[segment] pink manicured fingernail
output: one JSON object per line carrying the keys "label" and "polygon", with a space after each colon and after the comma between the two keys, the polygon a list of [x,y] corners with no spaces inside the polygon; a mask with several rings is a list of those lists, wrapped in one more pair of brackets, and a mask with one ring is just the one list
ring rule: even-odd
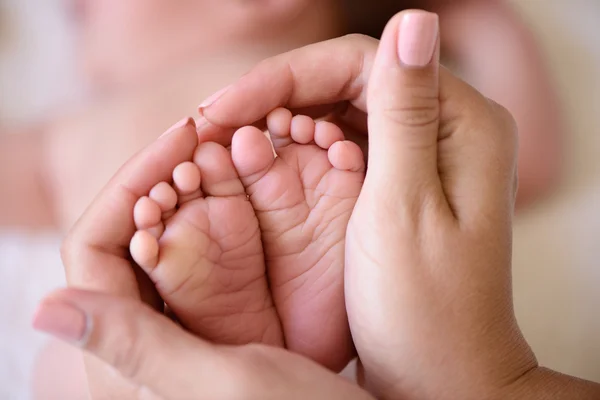
{"label": "pink manicured fingernail", "polygon": [[159,137],[163,137],[177,130],[192,124],[195,125],[195,123],[194,119],[190,117],[186,117],[181,120],[175,124]]}
{"label": "pink manicured fingernail", "polygon": [[213,104],[214,103],[228,91],[231,86],[232,85],[228,85],[228,86],[218,91],[203,101],[198,107],[199,111],[202,112],[202,109],[206,108]]}
{"label": "pink manicured fingernail", "polygon": [[68,342],[75,343],[83,341],[88,333],[88,319],[85,313],[72,305],[66,303],[54,301],[46,301],[40,305],[33,319],[33,325],[34,329],[44,332]]}
{"label": "pink manicured fingernail", "polygon": [[398,35],[398,52],[400,60],[403,64],[413,67],[424,67],[431,61],[436,45],[438,34],[438,18],[437,14],[421,11],[412,11],[405,14],[400,23]]}

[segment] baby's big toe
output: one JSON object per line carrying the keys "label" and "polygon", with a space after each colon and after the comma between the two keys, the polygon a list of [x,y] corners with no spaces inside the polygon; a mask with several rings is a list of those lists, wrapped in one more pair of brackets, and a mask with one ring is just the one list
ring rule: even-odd
{"label": "baby's big toe", "polygon": [[240,129],[236,132],[233,138],[231,151],[234,165],[243,183],[246,187],[252,184],[262,178],[273,164],[275,157],[271,143],[264,133],[255,127],[248,126]]}
{"label": "baby's big toe", "polygon": [[184,162],[176,167],[173,172],[173,179],[174,185],[179,195],[179,199],[178,204],[181,205],[189,201],[193,200],[202,196],[201,189],[200,191],[201,177],[200,172],[197,166],[192,162]]}
{"label": "baby's big toe", "polygon": [[332,144],[328,151],[328,159],[333,167],[339,170],[357,172],[364,172],[365,168],[365,162],[362,150],[356,143],[349,141],[339,141]]}

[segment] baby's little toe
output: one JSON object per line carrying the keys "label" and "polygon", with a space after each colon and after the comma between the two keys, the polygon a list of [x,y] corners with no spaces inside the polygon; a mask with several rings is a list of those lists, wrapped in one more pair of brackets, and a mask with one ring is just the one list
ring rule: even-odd
{"label": "baby's little toe", "polygon": [[242,182],[245,187],[249,186],[264,176],[264,175],[272,165],[275,158],[271,143],[262,131],[254,127],[249,126],[240,129],[235,133],[232,142],[231,156],[235,167]]}
{"label": "baby's little toe", "polygon": [[135,233],[130,243],[130,253],[134,261],[147,273],[156,267],[158,261],[159,247],[157,239],[150,233],[141,229]]}

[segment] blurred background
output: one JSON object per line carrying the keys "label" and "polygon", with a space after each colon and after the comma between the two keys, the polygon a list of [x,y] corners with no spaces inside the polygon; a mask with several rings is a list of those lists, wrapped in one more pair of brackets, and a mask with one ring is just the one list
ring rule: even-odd
{"label": "blurred background", "polygon": [[[381,1],[381,7],[362,0],[264,0],[252,2],[197,0],[166,2],[162,0],[0,0],[0,399],[86,399],[79,354],[32,331],[29,325],[36,303],[50,290],[66,285],[58,250],[61,237],[120,165],[182,116],[194,115],[197,104],[209,94],[237,78],[260,59],[297,47],[354,31],[376,35],[398,6],[396,1]],[[600,381],[600,178],[600,2],[594,0],[514,0],[506,3],[485,0],[457,1],[412,1],[410,5],[440,12],[444,54],[456,71],[491,97],[508,107],[515,115],[521,131],[521,188],[514,238],[514,291],[518,319],[542,365],[584,378]]]}

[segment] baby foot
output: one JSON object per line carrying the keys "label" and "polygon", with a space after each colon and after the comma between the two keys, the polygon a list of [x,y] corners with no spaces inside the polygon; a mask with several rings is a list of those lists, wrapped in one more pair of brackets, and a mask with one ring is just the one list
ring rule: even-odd
{"label": "baby foot", "polygon": [[334,370],[341,370],[350,359],[354,351],[345,310],[344,293],[344,261],[346,228],[364,180],[364,160],[362,152],[356,144],[344,140],[344,134],[336,125],[323,121],[315,123],[309,116],[293,116],[289,110],[277,109],[268,116],[267,123],[273,147],[263,132],[253,127],[246,127],[237,131],[232,140],[232,159],[259,220],[271,291],[282,325],[287,348],[305,355]]}
{"label": "baby foot", "polygon": [[283,346],[282,329],[268,288],[259,224],[227,150],[217,143],[201,143],[196,150],[192,160],[179,165],[173,170],[173,183],[158,182],[146,197],[140,198],[134,207],[134,220],[138,230],[131,241],[130,250],[133,259],[150,276],[163,299],[187,329],[207,339],[222,343],[237,344],[256,342],[279,346]]}

